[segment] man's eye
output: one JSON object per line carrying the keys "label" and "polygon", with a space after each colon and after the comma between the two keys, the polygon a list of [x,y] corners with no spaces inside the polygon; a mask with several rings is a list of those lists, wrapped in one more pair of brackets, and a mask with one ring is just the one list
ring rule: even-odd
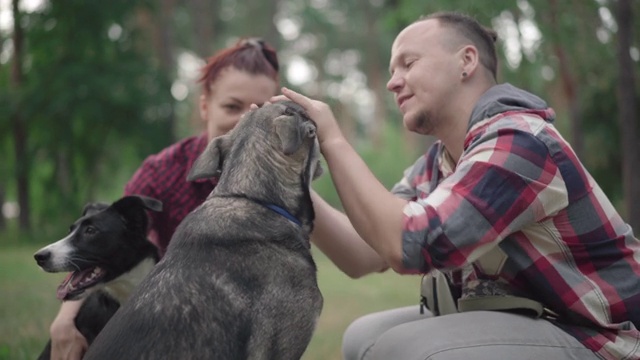
{"label": "man's eye", "polygon": [[236,112],[241,110],[241,106],[233,104],[227,104],[229,105],[225,105],[224,108],[232,112]]}

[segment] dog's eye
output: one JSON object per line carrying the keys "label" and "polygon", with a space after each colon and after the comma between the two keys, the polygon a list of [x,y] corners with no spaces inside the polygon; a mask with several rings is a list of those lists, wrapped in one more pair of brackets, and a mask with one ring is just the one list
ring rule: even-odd
{"label": "dog's eye", "polygon": [[92,226],[89,226],[85,228],[84,233],[88,235],[92,235],[96,233],[97,231],[97,229],[96,228]]}

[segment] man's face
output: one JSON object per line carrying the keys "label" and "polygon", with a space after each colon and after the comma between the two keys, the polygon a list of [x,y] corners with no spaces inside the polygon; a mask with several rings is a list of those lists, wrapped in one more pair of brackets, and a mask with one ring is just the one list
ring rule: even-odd
{"label": "man's face", "polygon": [[452,38],[450,31],[440,26],[437,20],[431,19],[412,24],[403,30],[394,41],[391,51],[390,69],[391,77],[387,85],[387,89],[395,94],[396,103],[403,115],[403,121],[406,128],[411,131],[423,134],[435,135],[449,114],[450,110],[457,105],[451,101],[459,83],[461,60],[451,46],[444,46],[448,38]]}

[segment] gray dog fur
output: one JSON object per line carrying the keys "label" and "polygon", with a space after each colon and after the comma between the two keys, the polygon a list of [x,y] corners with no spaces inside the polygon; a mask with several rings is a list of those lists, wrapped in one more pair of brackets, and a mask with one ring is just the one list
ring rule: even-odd
{"label": "gray dog fur", "polygon": [[[213,139],[191,169],[189,180],[220,175],[219,183],[204,203],[187,216],[176,231],[165,256],[110,321],[91,346],[84,359],[300,359],[310,341],[323,301],[317,283],[315,264],[311,256],[309,239],[313,226],[314,213],[309,191],[310,182],[321,173],[319,148],[314,125],[300,106],[290,102],[281,102],[268,105],[248,113],[229,134]],[[263,205],[273,204],[285,210],[300,221],[301,226]]]}

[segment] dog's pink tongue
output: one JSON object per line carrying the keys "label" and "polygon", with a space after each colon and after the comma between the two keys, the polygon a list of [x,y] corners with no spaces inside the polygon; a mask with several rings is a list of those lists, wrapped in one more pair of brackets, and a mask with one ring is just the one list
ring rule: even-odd
{"label": "dog's pink tongue", "polygon": [[57,298],[61,300],[66,300],[74,297],[80,294],[88,287],[98,282],[105,275],[103,270],[99,267],[95,267],[79,271],[75,271],[69,274],[58,287],[57,292]]}
{"label": "dog's pink tongue", "polygon": [[74,272],[70,272],[66,277],[60,285],[58,286],[57,291],[57,298],[60,300],[64,300],[70,291],[72,286],[71,281],[74,275]]}

